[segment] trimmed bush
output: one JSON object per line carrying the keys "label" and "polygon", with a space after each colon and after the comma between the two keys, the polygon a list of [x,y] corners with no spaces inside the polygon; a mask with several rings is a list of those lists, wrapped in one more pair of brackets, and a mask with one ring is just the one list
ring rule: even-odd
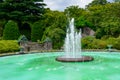
{"label": "trimmed bush", "polygon": [[5,26],[3,33],[3,39],[6,40],[17,40],[20,35],[17,23],[13,22],[15,21],[9,20],[7,24]]}
{"label": "trimmed bush", "polygon": [[32,27],[31,34],[31,40],[35,42],[38,40],[41,40],[44,30],[43,29],[43,25],[41,21],[37,21],[39,22],[35,22]]}
{"label": "trimmed bush", "polygon": [[0,40],[0,53],[9,52],[14,52],[19,50],[19,46],[16,40]]}

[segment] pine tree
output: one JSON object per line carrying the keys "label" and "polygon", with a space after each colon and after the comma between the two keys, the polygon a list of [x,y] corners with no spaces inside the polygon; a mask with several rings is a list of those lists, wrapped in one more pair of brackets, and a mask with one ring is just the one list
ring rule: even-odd
{"label": "pine tree", "polygon": [[36,20],[40,19],[41,16],[44,12],[44,8],[45,4],[41,2],[43,2],[43,0],[1,0],[0,3],[0,19],[4,19],[3,18],[7,20],[11,20],[22,21],[38,21]]}

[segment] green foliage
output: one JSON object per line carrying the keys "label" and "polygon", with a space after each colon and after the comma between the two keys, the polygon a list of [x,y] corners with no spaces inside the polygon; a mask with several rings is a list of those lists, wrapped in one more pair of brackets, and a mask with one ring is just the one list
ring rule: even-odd
{"label": "green foliage", "polygon": [[108,45],[112,45],[113,48],[120,50],[120,36],[117,38],[115,38],[111,37],[107,39],[107,43]]}
{"label": "green foliage", "polygon": [[96,39],[93,37],[90,36],[82,38],[82,48],[85,48],[86,49],[91,47],[87,47]]}
{"label": "green foliage", "polygon": [[52,26],[47,28],[44,33],[42,40],[45,40],[48,36],[51,40],[52,38],[53,48],[56,49],[60,49],[63,44],[63,42],[65,35],[65,31],[59,28],[53,28],[54,26],[53,24]]}
{"label": "green foliage", "polygon": [[75,25],[77,28],[78,29],[85,27],[89,27],[92,28],[93,24],[87,20],[82,16],[76,19],[78,20],[75,21]]}
{"label": "green foliage", "polygon": [[106,1],[108,0],[93,0],[92,2],[87,5],[87,7],[93,6],[96,5],[104,5],[109,2]]}
{"label": "green foliage", "polygon": [[8,19],[19,21],[35,21],[39,19],[40,19],[40,17],[44,12],[44,8],[45,4],[40,2],[43,2],[43,0],[5,0],[1,2],[0,3],[1,7],[0,5],[0,18],[3,19],[10,20]]}
{"label": "green foliage", "polygon": [[98,28],[95,34],[96,38],[99,39],[102,37],[103,37],[107,36],[103,34],[105,33],[104,30],[99,28],[99,30]]}
{"label": "green foliage", "polygon": [[17,23],[13,22],[15,21],[9,20],[7,24],[5,26],[3,33],[3,39],[6,40],[17,40],[20,34],[19,35],[19,31],[18,28]]}
{"label": "green foliage", "polygon": [[45,15],[44,13],[44,18],[47,18],[43,21],[45,21],[44,26],[46,27],[43,35],[42,40],[43,41],[47,38],[49,37],[52,41],[53,47],[55,49],[60,49],[61,47],[62,45],[63,47],[63,43],[65,36],[66,27],[67,19],[63,12],[53,11],[49,11],[49,9]]}
{"label": "green foliage", "polygon": [[116,47],[114,48],[120,50],[120,36],[118,37],[116,43],[115,41],[113,46]]}
{"label": "green foliage", "polygon": [[108,45],[112,45],[113,50],[114,49],[116,49],[120,50],[120,37],[117,38],[111,37],[104,39],[97,39],[94,37],[89,36],[82,38],[82,48],[85,49],[104,49],[108,48]]}
{"label": "green foliage", "polygon": [[85,49],[105,49],[107,46],[107,44],[105,40],[96,39],[93,37],[89,36],[82,39],[82,48]]}
{"label": "green foliage", "polygon": [[96,5],[88,7],[88,11],[89,10],[91,15],[89,16],[89,20],[94,24],[96,32],[96,38],[101,38],[105,36],[109,36],[118,37],[120,33],[120,25],[119,27],[120,23],[119,24],[120,20],[120,14],[119,16],[120,11],[120,7],[117,6],[120,6],[120,3],[108,3],[104,5]]}
{"label": "green foliage", "polygon": [[43,34],[44,30],[43,26],[44,27],[43,21],[41,20],[42,21],[38,21],[33,24],[31,34],[31,40],[37,42],[35,41],[39,40],[41,41]]}
{"label": "green foliage", "polygon": [[0,53],[11,52],[18,51],[19,50],[19,46],[16,40],[0,40]]}
{"label": "green foliage", "polygon": [[0,37],[2,37],[3,33],[3,28],[6,22],[3,18],[1,21],[0,19]]}
{"label": "green foliage", "polygon": [[85,12],[86,11],[82,8],[79,8],[79,6],[70,6],[66,8],[64,12],[67,16],[71,18],[75,18],[76,20],[77,17],[82,15],[82,17]]}

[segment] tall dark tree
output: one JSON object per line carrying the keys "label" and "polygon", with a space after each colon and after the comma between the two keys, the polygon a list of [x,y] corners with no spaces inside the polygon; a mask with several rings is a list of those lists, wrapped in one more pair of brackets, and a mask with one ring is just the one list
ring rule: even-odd
{"label": "tall dark tree", "polygon": [[0,0],[0,2],[3,2],[3,0]]}
{"label": "tall dark tree", "polygon": [[40,18],[44,11],[44,8],[45,4],[41,2],[43,2],[43,0],[1,0],[0,3],[0,19],[4,19],[3,18],[7,20],[11,20],[9,19],[13,20],[20,21],[37,21],[39,18],[40,20]]}
{"label": "tall dark tree", "polygon": [[3,28],[6,23],[6,21],[4,20],[0,20],[0,37],[2,37],[3,33]]}

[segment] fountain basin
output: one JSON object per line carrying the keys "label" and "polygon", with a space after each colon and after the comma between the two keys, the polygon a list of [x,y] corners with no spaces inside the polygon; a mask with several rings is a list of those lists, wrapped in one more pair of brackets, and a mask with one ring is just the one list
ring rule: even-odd
{"label": "fountain basin", "polygon": [[[61,62],[54,60],[59,56],[63,56],[64,52],[43,52],[41,53],[37,53],[21,55],[8,56],[4,57],[0,57],[0,80],[37,80],[120,80],[120,52],[82,52],[82,55],[85,56],[91,56],[95,59],[93,61],[87,62],[68,62],[70,63],[65,62]],[[7,75],[5,75],[9,73],[11,74]]]}
{"label": "fountain basin", "polygon": [[69,57],[71,58],[68,57],[68,58],[64,56],[59,56],[61,57],[57,57],[56,60],[62,62],[86,62],[93,61],[95,59],[93,57],[89,56],[83,56],[75,58],[71,57],[73,58]]}

